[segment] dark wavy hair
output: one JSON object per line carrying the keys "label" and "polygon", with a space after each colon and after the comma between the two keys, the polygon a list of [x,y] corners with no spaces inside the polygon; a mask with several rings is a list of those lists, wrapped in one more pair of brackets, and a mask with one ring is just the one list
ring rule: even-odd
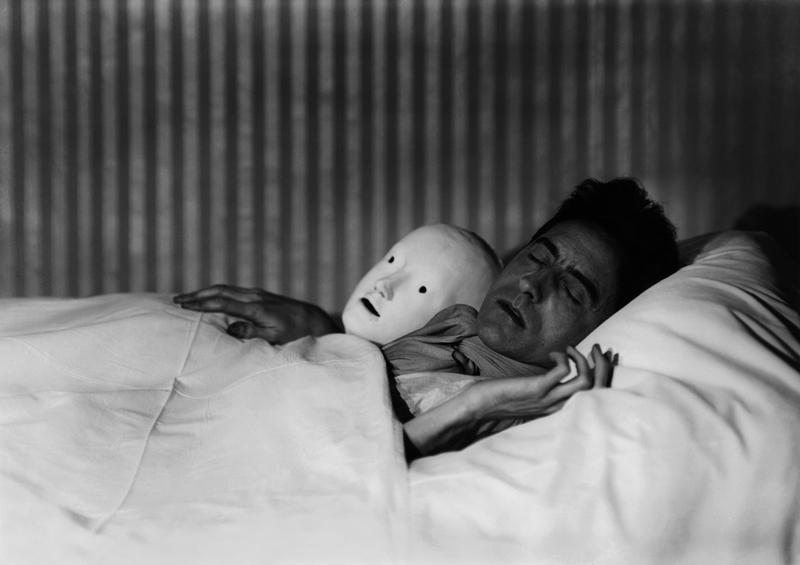
{"label": "dark wavy hair", "polygon": [[633,178],[622,177],[605,182],[590,178],[580,183],[562,204],[554,216],[534,233],[533,240],[558,223],[571,220],[587,222],[601,229],[617,244],[622,252],[621,271],[619,275],[620,284],[617,308],[621,307],[652,285],[676,271],[679,264],[675,227],[665,215],[662,206],[651,199],[639,181]]}

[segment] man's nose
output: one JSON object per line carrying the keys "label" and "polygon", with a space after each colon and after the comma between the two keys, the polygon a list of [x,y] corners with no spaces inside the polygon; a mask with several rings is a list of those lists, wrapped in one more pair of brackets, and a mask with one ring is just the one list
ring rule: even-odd
{"label": "man's nose", "polygon": [[386,300],[391,300],[393,296],[393,291],[391,282],[386,278],[380,278],[375,283],[374,288],[380,295],[380,296]]}
{"label": "man's nose", "polygon": [[531,298],[532,302],[537,303],[544,299],[547,289],[548,282],[550,278],[547,274],[539,273],[528,273],[521,276],[519,282],[519,289],[521,293],[528,294]]}

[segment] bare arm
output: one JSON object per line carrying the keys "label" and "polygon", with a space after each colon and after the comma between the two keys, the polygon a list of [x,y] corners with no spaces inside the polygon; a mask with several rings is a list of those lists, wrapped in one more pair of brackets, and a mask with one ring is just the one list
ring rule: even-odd
{"label": "bare arm", "polygon": [[228,326],[228,334],[241,339],[260,338],[274,344],[282,344],[307,335],[319,336],[343,331],[336,320],[319,306],[256,288],[244,288],[228,285],[215,285],[195,291],[178,295],[173,298],[175,303],[183,308],[205,312],[220,312],[242,319]]}
{"label": "bare arm", "polygon": [[[516,418],[530,419],[551,414],[559,410],[570,397],[579,391],[608,386],[614,365],[608,352],[604,354],[596,344],[591,351],[592,364],[574,348],[568,348],[567,353],[552,353],[557,365],[546,374],[534,377],[518,377],[486,380],[476,383],[446,402],[429,411],[417,416],[403,426],[408,439],[421,455],[431,455],[442,452],[460,449],[471,443],[479,426],[488,421]],[[565,382],[561,382],[570,372],[567,355],[575,361],[578,371],[577,377]]]}

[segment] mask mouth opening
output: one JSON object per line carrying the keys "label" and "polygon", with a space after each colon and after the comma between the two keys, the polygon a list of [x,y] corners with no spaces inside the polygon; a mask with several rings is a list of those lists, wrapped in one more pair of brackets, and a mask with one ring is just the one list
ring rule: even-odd
{"label": "mask mouth opening", "polygon": [[365,308],[373,315],[380,318],[380,314],[371,302],[366,298],[361,298],[361,301]]}

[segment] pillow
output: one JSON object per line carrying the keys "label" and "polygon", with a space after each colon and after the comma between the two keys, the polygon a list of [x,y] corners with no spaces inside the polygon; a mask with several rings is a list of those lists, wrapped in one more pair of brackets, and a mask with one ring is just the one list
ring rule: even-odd
{"label": "pillow", "polygon": [[587,354],[593,342],[620,354],[612,388],[578,393],[558,413],[505,431],[458,452],[418,460],[410,469],[412,509],[419,542],[413,548],[419,560],[461,559],[472,561],[560,563],[657,563],[788,562],[800,558],[800,444],[794,437],[800,426],[800,317],[792,304],[797,304],[797,273],[765,237],[740,232],[726,232],[693,242],[694,251],[685,255],[691,263],[638,297],[590,334],[577,348]]}

